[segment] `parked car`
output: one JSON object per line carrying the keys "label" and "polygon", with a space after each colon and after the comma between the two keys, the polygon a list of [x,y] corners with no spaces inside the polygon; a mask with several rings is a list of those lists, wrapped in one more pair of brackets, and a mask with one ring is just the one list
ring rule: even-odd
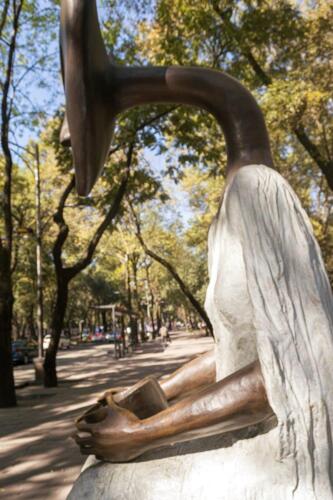
{"label": "parked car", "polygon": [[[70,339],[64,335],[61,335],[59,342],[59,349],[70,349]],[[50,334],[46,334],[43,340],[43,348],[45,351],[48,347],[50,343],[51,339],[51,335]]]}
{"label": "parked car", "polygon": [[105,340],[109,342],[121,341],[122,340],[122,336],[120,332],[118,331],[110,331],[112,332],[107,332],[105,335]]}
{"label": "parked car", "polygon": [[33,358],[37,356],[38,353],[36,348],[34,345],[30,344],[24,339],[20,339],[12,342],[12,359],[14,364],[27,364],[32,362]]}

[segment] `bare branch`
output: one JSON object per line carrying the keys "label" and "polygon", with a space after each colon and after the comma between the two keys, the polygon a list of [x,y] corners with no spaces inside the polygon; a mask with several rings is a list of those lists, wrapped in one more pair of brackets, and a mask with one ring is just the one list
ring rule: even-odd
{"label": "bare branch", "polygon": [[27,67],[20,77],[15,83],[14,87],[13,85],[14,91],[15,91],[21,83],[23,80],[30,72],[35,70],[37,66],[43,62],[51,57],[55,56],[57,52],[52,52],[54,53],[47,54],[42,56],[34,61],[31,65]]}
{"label": "bare branch", "polygon": [[[144,130],[147,126],[151,125],[160,119],[166,116],[173,111],[179,107],[180,106],[175,106],[165,111],[158,114],[157,114],[148,120],[140,124],[135,130],[133,136],[134,137],[140,132]],[[109,156],[110,156],[121,149],[122,148],[128,143],[128,139],[113,148],[109,150]]]}
{"label": "bare branch", "polygon": [[68,236],[69,230],[68,226],[65,221],[63,214],[65,204],[67,199],[74,187],[75,183],[75,178],[76,177],[72,176],[68,184],[63,192],[59,202],[58,208],[53,217],[54,221],[59,227],[59,231],[55,242],[53,246],[52,253],[53,254],[54,262],[57,272],[63,269],[61,254],[62,254],[62,248]]}
{"label": "bare branch", "polygon": [[3,9],[1,16],[0,23],[0,38],[1,40],[3,30],[5,26],[7,18],[9,5],[9,0],[5,0],[4,6]]}
{"label": "bare branch", "polygon": [[14,246],[14,250],[13,255],[11,269],[11,273],[12,275],[15,271],[16,270],[19,259],[18,260],[19,254],[19,243],[17,242]]}

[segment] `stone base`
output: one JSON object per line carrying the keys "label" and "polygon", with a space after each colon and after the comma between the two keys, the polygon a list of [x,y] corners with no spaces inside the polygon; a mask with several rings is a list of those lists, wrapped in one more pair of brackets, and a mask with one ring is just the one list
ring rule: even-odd
{"label": "stone base", "polygon": [[[114,464],[97,461],[94,457],[89,457],[67,500],[232,500],[292,500],[295,486],[292,481],[293,476],[290,472],[290,464],[278,460],[276,445],[278,441],[278,430],[276,427],[265,433],[250,438],[250,430],[193,441],[151,452],[133,462],[124,464]],[[305,490],[302,494],[303,500],[314,500]],[[257,433],[258,429],[252,429],[252,435]]]}

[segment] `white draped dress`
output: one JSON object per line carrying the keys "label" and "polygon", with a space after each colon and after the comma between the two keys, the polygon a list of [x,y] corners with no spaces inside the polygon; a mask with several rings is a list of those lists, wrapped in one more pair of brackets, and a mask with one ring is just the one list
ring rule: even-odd
{"label": "white draped dress", "polygon": [[91,458],[72,489],[69,499],[122,500],[327,500],[333,499],[333,449],[332,444],[333,404],[333,299],[320,251],[309,220],[292,188],[277,172],[263,165],[249,165],[239,170],[226,189],[220,209],[210,228],[209,239],[209,283],[206,300],[206,308],[215,330],[217,375],[220,379],[259,358],[270,404],[278,420],[273,428],[245,434],[241,432],[186,443],[150,453],[131,463],[125,464],[96,463]]}

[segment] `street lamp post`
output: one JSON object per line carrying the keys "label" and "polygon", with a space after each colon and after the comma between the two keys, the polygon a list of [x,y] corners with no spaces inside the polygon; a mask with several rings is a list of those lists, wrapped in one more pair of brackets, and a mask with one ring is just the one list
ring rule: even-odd
{"label": "street lamp post", "polygon": [[17,146],[34,159],[34,167],[33,169],[29,161],[25,158],[21,154],[17,153],[34,177],[35,191],[35,230],[36,252],[36,286],[37,316],[38,348],[38,357],[34,359],[35,373],[36,381],[42,383],[44,375],[43,360],[43,291],[42,268],[42,235],[41,212],[41,197],[40,174],[40,160],[38,144],[35,144],[34,152],[25,147]]}
{"label": "street lamp post", "polygon": [[41,219],[41,211],[40,168],[39,146],[36,143],[35,148],[35,166],[34,170],[35,186],[35,198],[36,220],[35,222],[36,226],[36,270],[37,292],[37,318],[38,340],[38,358],[43,358],[43,292],[42,269],[42,242]]}

